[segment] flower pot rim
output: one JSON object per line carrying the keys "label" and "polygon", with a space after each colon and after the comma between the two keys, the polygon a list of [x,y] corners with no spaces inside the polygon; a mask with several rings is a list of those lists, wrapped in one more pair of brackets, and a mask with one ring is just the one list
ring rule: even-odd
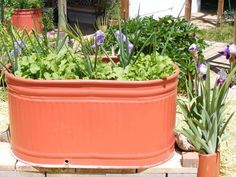
{"label": "flower pot rim", "polygon": [[[116,55],[108,55],[108,56],[107,55],[103,55],[101,56],[102,58],[108,58],[111,57],[111,58],[119,58],[119,56]],[[108,57],[108,56],[110,56]]]}
{"label": "flower pot rim", "polygon": [[209,157],[217,155],[219,152],[214,152],[216,153],[206,154],[199,153],[199,156],[204,156]]}
{"label": "flower pot rim", "polygon": [[19,8],[15,8],[14,11],[29,11],[42,10],[42,8],[21,8],[23,9]]}
{"label": "flower pot rim", "polygon": [[[8,79],[15,82],[18,82],[26,84],[41,84],[45,85],[50,84],[75,84],[80,83],[92,85],[92,84],[103,85],[105,84],[110,85],[116,86],[119,85],[127,86],[128,85],[136,86],[153,85],[160,84],[164,82],[169,82],[178,78],[180,71],[179,67],[176,65],[173,66],[176,68],[175,73],[171,75],[166,78],[162,79],[151,80],[141,81],[120,80],[103,80],[87,79],[83,79],[65,80],[44,80],[28,79],[17,77],[13,75],[6,70],[4,72]],[[9,68],[10,66],[8,63],[7,67]]]}
{"label": "flower pot rim", "polygon": [[15,10],[14,8],[13,14],[29,13],[34,12],[42,11],[42,8],[31,8],[27,9],[23,8],[25,9],[16,8]]}

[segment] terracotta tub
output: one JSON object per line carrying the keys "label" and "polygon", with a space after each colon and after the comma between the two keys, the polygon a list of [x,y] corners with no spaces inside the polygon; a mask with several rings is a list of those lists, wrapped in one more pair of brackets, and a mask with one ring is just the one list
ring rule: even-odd
{"label": "terracotta tub", "polygon": [[17,29],[21,30],[26,29],[27,31],[36,30],[40,33],[42,33],[42,9],[15,9],[11,18],[11,24],[17,28]]}
{"label": "terracotta tub", "polygon": [[93,80],[50,81],[30,80],[15,77],[6,71],[8,90],[10,120],[11,142],[13,154],[20,160],[24,161],[32,165],[43,167],[61,167],[102,168],[143,168],[152,166],[163,162],[167,160],[173,155],[175,138],[173,130],[175,125],[177,85],[179,70],[175,74],[164,80],[144,81],[115,81]]}

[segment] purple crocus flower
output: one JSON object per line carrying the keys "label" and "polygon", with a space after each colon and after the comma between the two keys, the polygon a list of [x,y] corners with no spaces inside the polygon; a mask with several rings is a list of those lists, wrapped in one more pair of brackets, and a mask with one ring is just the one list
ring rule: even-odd
{"label": "purple crocus flower", "polygon": [[217,80],[217,85],[223,85],[224,84],[227,77],[227,73],[223,70],[221,70],[218,72],[219,78]]}
{"label": "purple crocus flower", "polygon": [[219,54],[226,56],[226,59],[236,59],[236,45],[233,44],[229,46],[228,44],[227,47],[225,47],[224,51],[220,51]]}
{"label": "purple crocus flower", "polygon": [[90,47],[95,48],[97,47],[95,46],[99,46],[104,42],[105,38],[105,34],[100,30],[99,30],[95,32],[94,35],[95,44]]}
{"label": "purple crocus flower", "polygon": [[199,63],[197,67],[199,71],[202,76],[202,79],[205,80],[206,80],[207,66],[207,65],[203,63]]}
{"label": "purple crocus flower", "polygon": [[200,73],[204,75],[204,73],[205,75],[207,71],[207,67],[206,64],[202,63],[199,63],[198,65],[198,69]]}
{"label": "purple crocus flower", "polygon": [[230,54],[232,54],[236,55],[236,45],[234,44],[230,45],[229,48]]}
{"label": "purple crocus flower", "polygon": [[49,36],[53,36],[57,34],[58,33],[54,30],[47,32],[48,37]]}
{"label": "purple crocus flower", "polygon": [[128,47],[129,53],[131,53],[133,49],[134,45],[130,42],[129,41]]}
{"label": "purple crocus flower", "polygon": [[198,50],[197,46],[195,45],[197,44],[192,44],[189,48],[188,50],[191,52],[197,52]]}
{"label": "purple crocus flower", "polygon": [[123,42],[126,42],[126,37],[123,33],[118,30],[118,31],[115,32],[115,36],[117,41],[120,42],[121,42],[121,38]]}
{"label": "purple crocus flower", "polygon": [[123,33],[118,30],[118,31],[115,32],[115,36],[117,41],[120,42],[121,42],[121,39],[123,43],[129,42],[128,43],[128,50],[130,54],[132,50],[133,50],[134,46],[127,38]]}
{"label": "purple crocus flower", "polygon": [[19,41],[14,42],[14,47],[15,49],[20,48],[22,49],[26,47],[25,42],[21,40],[17,40]]}
{"label": "purple crocus flower", "polygon": [[19,41],[14,42],[14,48],[10,53],[11,56],[15,56],[16,57],[20,55],[21,55],[22,51],[22,49],[26,48],[25,42],[21,40],[17,40]]}
{"label": "purple crocus flower", "polygon": [[229,59],[230,57],[230,52],[229,45],[226,46],[228,47],[225,47],[224,51],[220,51],[219,54],[226,56],[226,59]]}
{"label": "purple crocus flower", "polygon": [[95,42],[97,46],[99,46],[104,42],[105,38],[105,34],[100,30],[99,30],[94,34],[95,40]]}

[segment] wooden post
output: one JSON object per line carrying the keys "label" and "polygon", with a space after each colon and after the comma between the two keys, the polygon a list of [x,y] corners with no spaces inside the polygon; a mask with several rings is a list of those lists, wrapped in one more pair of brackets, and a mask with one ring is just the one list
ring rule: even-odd
{"label": "wooden post", "polygon": [[185,18],[187,21],[191,21],[191,14],[192,0],[185,0]]}
{"label": "wooden post", "polygon": [[129,0],[120,0],[120,4],[121,8],[120,6],[121,19],[122,18],[128,19],[129,17]]}
{"label": "wooden post", "polygon": [[217,20],[217,25],[219,25],[222,21],[222,17],[224,9],[224,0],[218,0],[218,5]]}
{"label": "wooden post", "polygon": [[65,29],[67,24],[67,0],[58,0],[58,27],[60,32],[64,30],[62,29]]}
{"label": "wooden post", "polygon": [[234,43],[236,46],[236,12],[235,10],[234,19]]}

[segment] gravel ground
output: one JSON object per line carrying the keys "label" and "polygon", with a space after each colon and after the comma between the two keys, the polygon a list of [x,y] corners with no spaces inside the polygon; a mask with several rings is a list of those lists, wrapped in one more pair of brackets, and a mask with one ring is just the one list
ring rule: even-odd
{"label": "gravel ground", "polygon": [[[228,137],[227,141],[224,142],[221,147],[221,170],[222,176],[220,177],[236,177],[236,140],[235,142],[236,136],[236,113],[227,127],[226,136],[228,136]],[[232,112],[236,112],[236,100],[234,100],[229,103],[230,104],[229,109]]]}
{"label": "gravel ground", "polygon": [[6,130],[8,126],[9,121],[8,118],[8,109],[7,102],[2,102],[4,101],[0,100],[0,132],[2,132]]}

